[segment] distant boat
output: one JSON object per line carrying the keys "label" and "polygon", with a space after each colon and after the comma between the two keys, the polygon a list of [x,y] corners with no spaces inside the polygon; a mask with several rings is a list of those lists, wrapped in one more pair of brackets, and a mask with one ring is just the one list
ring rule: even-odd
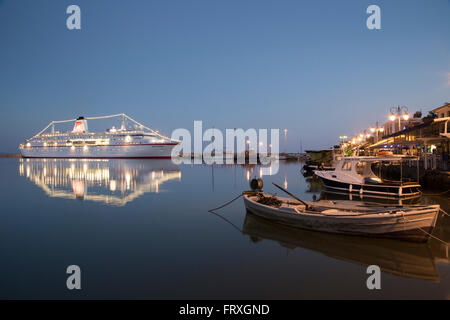
{"label": "distant boat", "polygon": [[333,149],[315,150],[307,150],[306,153],[309,158],[309,160],[305,163],[303,167],[303,171],[308,172],[315,170],[334,170],[337,162],[343,157],[342,150],[339,148],[331,148]]}
{"label": "distant boat", "polygon": [[342,203],[334,201],[301,202],[282,197],[265,195],[262,191],[247,191],[243,193],[245,206],[248,211],[260,217],[293,227],[324,232],[374,237],[394,238],[416,242],[426,242],[434,229],[440,208],[440,205],[389,206],[363,206],[356,204]]}
{"label": "distant boat", "polygon": [[[19,149],[22,157],[27,158],[161,158],[165,158],[170,159],[172,150],[179,142],[163,135],[141,124],[125,114],[119,114],[110,116],[96,117],[80,117],[76,119],[59,121],[53,121],[37,134],[19,145]],[[109,119],[110,118],[121,118],[121,128],[112,127],[102,132],[92,132],[88,131],[88,127],[87,120]],[[63,132],[55,131],[55,124],[70,123],[74,123],[73,129],[68,132]],[[127,128],[126,123],[134,124],[132,128]]]}
{"label": "distant boat", "polygon": [[371,195],[395,197],[409,197],[419,195],[421,186],[418,182],[401,180],[397,181],[382,179],[372,171],[371,166],[374,163],[388,163],[408,161],[416,161],[417,157],[393,156],[388,157],[370,156],[365,157],[342,157],[336,164],[335,170],[327,171],[319,170],[313,171],[322,181],[326,188],[353,193],[357,193],[361,195]]}

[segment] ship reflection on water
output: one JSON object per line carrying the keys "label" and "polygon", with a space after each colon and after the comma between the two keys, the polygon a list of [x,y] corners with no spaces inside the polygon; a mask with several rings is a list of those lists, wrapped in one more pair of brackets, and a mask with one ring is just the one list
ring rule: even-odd
{"label": "ship reflection on water", "polygon": [[48,196],[69,199],[77,199],[98,202],[113,206],[123,206],[146,193],[159,193],[162,184],[171,180],[181,180],[181,170],[169,160],[143,160],[131,159],[127,160],[57,159],[21,159],[19,165],[19,176],[24,176],[45,191]]}

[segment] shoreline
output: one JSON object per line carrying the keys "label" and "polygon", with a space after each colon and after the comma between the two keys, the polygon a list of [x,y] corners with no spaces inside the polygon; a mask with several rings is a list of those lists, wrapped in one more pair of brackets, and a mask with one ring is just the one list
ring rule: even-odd
{"label": "shoreline", "polygon": [[0,153],[0,158],[21,158],[21,155],[17,153]]}

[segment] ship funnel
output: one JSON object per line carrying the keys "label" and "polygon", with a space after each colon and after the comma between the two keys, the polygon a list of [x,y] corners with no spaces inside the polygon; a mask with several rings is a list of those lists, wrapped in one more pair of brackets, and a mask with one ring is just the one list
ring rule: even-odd
{"label": "ship funnel", "polygon": [[74,133],[84,133],[88,132],[87,120],[83,117],[79,117],[76,121],[74,127],[72,131]]}

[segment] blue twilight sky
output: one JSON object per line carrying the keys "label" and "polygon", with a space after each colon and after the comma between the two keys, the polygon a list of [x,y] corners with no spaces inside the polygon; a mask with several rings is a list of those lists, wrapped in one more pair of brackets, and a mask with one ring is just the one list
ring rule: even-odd
{"label": "blue twilight sky", "polygon": [[[28,0],[0,0],[0,102],[2,119],[0,152],[15,152],[19,143],[37,132],[51,120],[71,119],[80,115],[91,116],[124,112],[144,123],[167,134],[176,128],[192,128],[194,120],[203,120],[206,127],[227,128],[288,128],[288,151],[298,151],[301,138],[304,148],[328,147],[336,143],[338,135],[353,135],[379,121],[385,120],[391,106],[406,105],[410,111],[421,109],[425,112],[450,100],[450,0],[395,1],[359,0],[334,1],[312,0],[167,0],[129,1],[95,0]],[[82,29],[71,31],[66,28],[66,9],[71,3],[81,6]],[[381,6],[381,30],[370,31],[366,27],[366,9],[371,3]]]}

